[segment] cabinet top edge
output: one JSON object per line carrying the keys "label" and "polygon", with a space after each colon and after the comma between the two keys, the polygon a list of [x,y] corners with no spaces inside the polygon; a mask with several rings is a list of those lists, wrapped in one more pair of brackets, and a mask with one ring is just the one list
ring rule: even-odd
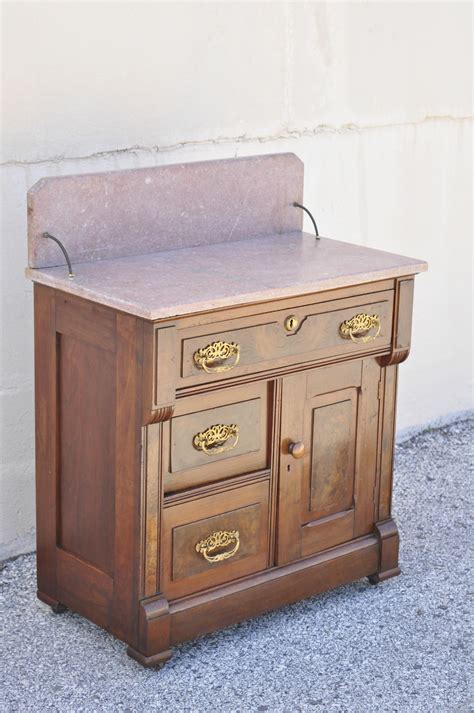
{"label": "cabinet top edge", "polygon": [[197,313],[299,296],[416,274],[428,270],[425,261],[325,238],[316,241],[312,234],[293,232],[237,242],[187,248],[74,265],[75,278],[70,280],[64,266],[38,269],[26,268],[26,276],[33,281],[151,321],[177,318]]}

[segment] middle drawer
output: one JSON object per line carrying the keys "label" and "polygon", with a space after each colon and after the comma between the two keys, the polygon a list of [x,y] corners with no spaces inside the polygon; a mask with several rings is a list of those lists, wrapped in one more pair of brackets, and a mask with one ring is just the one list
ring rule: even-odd
{"label": "middle drawer", "polygon": [[242,386],[232,387],[204,395],[200,394],[178,399],[172,419],[164,424],[163,437],[164,493],[176,491],[229,477],[266,469],[269,465],[268,427],[271,416],[271,385],[265,381]]}

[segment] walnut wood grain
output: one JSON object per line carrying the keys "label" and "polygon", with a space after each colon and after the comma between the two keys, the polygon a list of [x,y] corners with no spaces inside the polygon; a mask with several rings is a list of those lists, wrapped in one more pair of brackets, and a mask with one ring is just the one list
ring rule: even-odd
{"label": "walnut wood grain", "polygon": [[[115,356],[113,352],[94,345],[90,342],[60,333],[58,337],[58,383],[59,447],[60,469],[59,485],[60,501],[58,511],[59,521],[57,542],[58,546],[90,563],[110,575],[114,573],[115,445]],[[82,417],[80,426],[78,420],[78,414]],[[84,373],[88,373],[88,379],[83,378]]]}
{"label": "walnut wood grain", "polygon": [[163,451],[162,444],[162,428],[160,424],[153,424],[142,428],[142,456],[141,545],[142,581],[141,596],[153,596],[159,589],[160,535],[162,504],[162,475],[163,471],[162,460]]}
{"label": "walnut wood grain", "polygon": [[111,604],[111,625],[116,636],[132,644],[137,640],[137,604],[140,587],[140,527],[141,439],[143,322],[133,316],[117,313],[117,360],[115,373],[116,377],[115,452],[115,567],[113,597]]}

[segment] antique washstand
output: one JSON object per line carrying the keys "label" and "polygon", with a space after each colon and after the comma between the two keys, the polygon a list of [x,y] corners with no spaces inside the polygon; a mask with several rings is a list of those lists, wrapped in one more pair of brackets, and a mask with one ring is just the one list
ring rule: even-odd
{"label": "antique washstand", "polygon": [[414,275],[426,269],[425,262],[303,233],[303,163],[291,153],[95,174],[41,179],[28,193],[29,278],[34,281],[35,325],[38,597],[58,611],[68,606],[127,642],[129,654],[147,666],[166,661],[176,643],[367,575],[374,583],[398,574],[398,530],[391,516],[391,501],[397,365],[409,356]]}

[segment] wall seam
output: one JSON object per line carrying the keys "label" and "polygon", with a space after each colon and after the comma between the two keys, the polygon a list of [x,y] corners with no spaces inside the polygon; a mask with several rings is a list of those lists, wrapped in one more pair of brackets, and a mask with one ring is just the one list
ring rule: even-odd
{"label": "wall seam", "polygon": [[474,115],[464,116],[439,115],[435,116],[427,116],[421,119],[407,122],[397,122],[381,124],[363,124],[347,123],[338,125],[320,124],[312,128],[296,129],[286,129],[273,135],[251,136],[247,135],[210,138],[199,140],[184,141],[162,146],[156,145],[133,145],[128,147],[99,151],[84,155],[71,156],[61,155],[28,160],[13,159],[0,163],[0,167],[37,165],[48,163],[59,163],[65,161],[84,161],[126,154],[147,153],[154,154],[171,152],[184,148],[196,146],[230,144],[266,143],[281,140],[286,140],[317,136],[323,134],[341,134],[354,133],[358,134],[369,131],[421,126],[430,123],[449,123],[472,122]]}

